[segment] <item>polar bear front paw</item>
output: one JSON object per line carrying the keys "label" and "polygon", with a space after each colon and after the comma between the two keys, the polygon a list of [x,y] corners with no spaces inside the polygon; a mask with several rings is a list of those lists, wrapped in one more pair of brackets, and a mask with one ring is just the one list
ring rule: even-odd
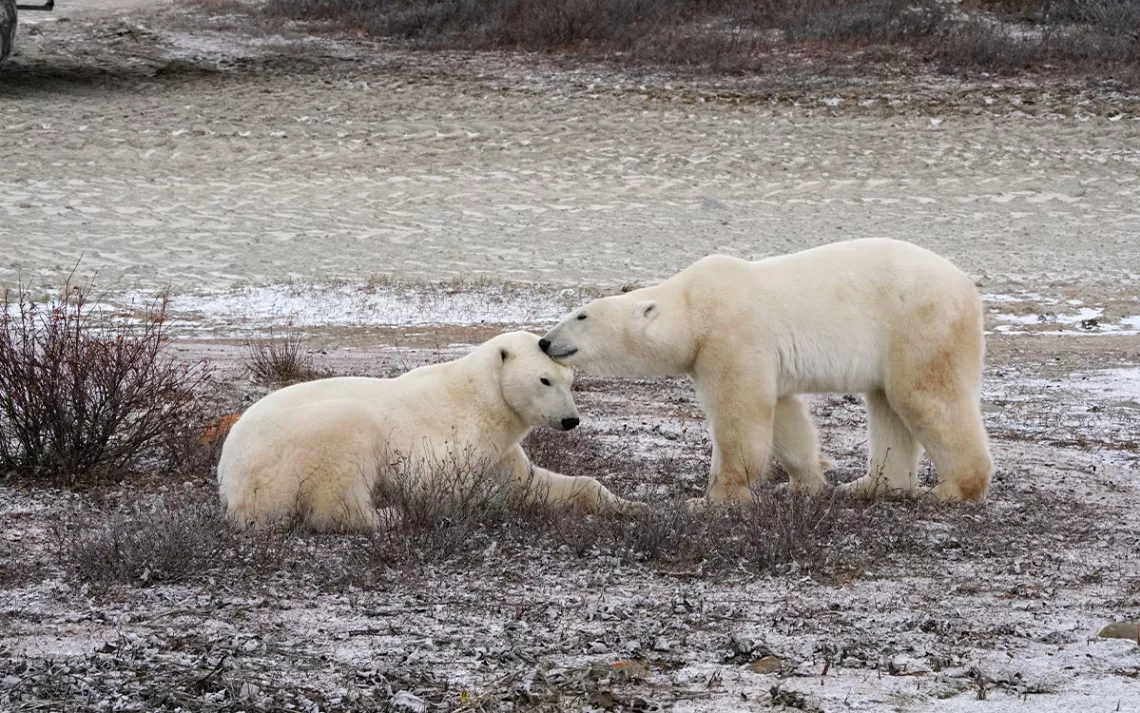
{"label": "polar bear front paw", "polygon": [[702,513],[708,510],[712,503],[707,497],[698,497],[694,498],[691,498],[686,501],[686,508],[689,513],[696,514]]}
{"label": "polar bear front paw", "polygon": [[917,495],[918,491],[908,485],[893,483],[889,480],[880,476],[866,475],[856,480],[837,486],[838,490],[853,496],[867,498],[888,495]]}
{"label": "polar bear front paw", "polygon": [[640,516],[649,513],[649,505],[644,502],[619,499],[617,510],[621,515],[631,516]]}
{"label": "polar bear front paw", "polygon": [[782,488],[789,490],[794,493],[810,495],[818,495],[827,491],[831,487],[827,480],[820,475],[816,477],[803,477],[791,479],[787,484],[782,484]]}
{"label": "polar bear front paw", "polygon": [[841,492],[856,497],[868,498],[890,490],[887,481],[881,478],[867,475],[852,481],[838,485],[837,489]]}

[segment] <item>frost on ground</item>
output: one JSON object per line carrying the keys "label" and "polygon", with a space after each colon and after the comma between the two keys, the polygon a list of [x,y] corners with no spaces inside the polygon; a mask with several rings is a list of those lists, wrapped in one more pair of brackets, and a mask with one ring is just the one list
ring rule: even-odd
{"label": "frost on ground", "polygon": [[[90,562],[76,563],[74,544],[133,508],[178,502],[209,520],[218,514],[208,473],[179,482],[129,484],[98,494],[76,495],[6,486],[0,499],[5,518],[0,645],[0,706],[18,711],[43,705],[86,710],[768,710],[1136,710],[1140,696],[1140,644],[1096,636],[1106,624],[1140,616],[1140,491],[1136,370],[1125,365],[1138,346],[1129,336],[1093,340],[992,336],[984,408],[999,469],[990,501],[979,507],[886,502],[869,522],[904,523],[879,555],[860,557],[876,536],[858,527],[823,544],[845,554],[845,567],[810,551],[781,561],[664,558],[634,526],[571,516],[540,532],[490,524],[451,544],[451,556],[346,536],[289,535],[263,542],[234,534],[219,535],[218,567],[167,553],[177,538],[166,528],[146,544],[146,566],[109,580]],[[582,377],[576,382],[584,423],[579,434],[551,434],[531,445],[538,463],[599,477],[620,494],[654,501],[659,509],[702,488],[709,455],[690,385],[674,380],[614,381]],[[856,398],[818,397],[811,402],[837,482],[859,476],[865,454],[863,407]],[[317,367],[340,373],[386,374],[454,356],[456,349],[316,350]],[[240,370],[241,348],[215,343],[178,345],[185,358],[210,357],[225,377],[233,399],[257,392]]]}
{"label": "frost on ground", "polygon": [[[438,283],[384,281],[378,284],[284,284],[171,294],[168,310],[177,331],[202,337],[241,337],[276,328],[288,327],[302,330],[371,327],[405,328],[410,327],[466,326],[488,324],[503,327],[556,322],[566,311],[599,294],[589,288],[543,288],[532,285],[480,284],[458,281]],[[133,291],[111,297],[118,308],[129,311],[154,300],[153,291]]]}
{"label": "frost on ground", "polygon": [[[556,322],[567,312],[593,298],[616,292],[618,288],[602,289],[594,285],[567,287],[454,279],[442,282],[393,280],[386,278],[358,284],[346,282],[290,282],[204,291],[186,290],[170,292],[168,310],[174,331],[186,337],[227,339],[244,338],[273,329],[290,328],[313,331],[367,327],[392,329],[485,326],[503,329],[520,326],[541,329]],[[1140,336],[1140,298],[1126,292],[1102,293],[1093,306],[1065,295],[1074,291],[1072,287],[1060,286],[1047,295],[1036,292],[986,293],[982,295],[987,308],[987,331],[991,334],[1017,335],[1040,334],[1075,336]],[[156,290],[107,291],[107,308],[128,314],[155,300]],[[624,284],[621,289],[653,284],[654,280]]]}

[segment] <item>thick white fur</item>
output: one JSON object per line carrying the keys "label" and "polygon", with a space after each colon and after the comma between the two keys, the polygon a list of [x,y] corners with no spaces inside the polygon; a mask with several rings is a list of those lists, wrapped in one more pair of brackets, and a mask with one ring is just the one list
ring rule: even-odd
{"label": "thick white fur", "polygon": [[864,239],[837,243],[754,262],[718,255],[706,257],[661,284],[594,301],[566,316],[540,343],[556,361],[598,373],[629,376],[690,375],[708,418],[714,446],[707,499],[748,499],[755,479],[763,475],[773,454],[788,470],[793,488],[815,491],[825,486],[816,431],[798,394],[817,392],[864,392],[869,412],[870,449],[868,474],[846,487],[858,493],[917,490],[916,468],[924,447],[941,477],[934,494],[944,498],[973,500],[984,497],[993,468],[980,412],[980,387],[984,353],[982,305],[972,281],[949,261],[912,243],[883,239]]}
{"label": "thick white fur", "polygon": [[442,466],[489,467],[525,490],[528,499],[571,504],[590,511],[627,505],[593,478],[565,476],[532,466],[519,444],[532,427],[546,425],[559,429],[577,424],[578,416],[571,393],[572,371],[551,361],[537,346],[538,337],[521,331],[495,337],[458,360],[415,369],[395,379],[331,378],[294,385],[269,394],[246,411],[227,433],[218,468],[220,494],[233,520],[239,525],[262,524],[299,515],[318,530],[373,529],[389,523],[394,513],[378,512],[372,503],[374,487],[395,484],[396,477],[432,478]]}

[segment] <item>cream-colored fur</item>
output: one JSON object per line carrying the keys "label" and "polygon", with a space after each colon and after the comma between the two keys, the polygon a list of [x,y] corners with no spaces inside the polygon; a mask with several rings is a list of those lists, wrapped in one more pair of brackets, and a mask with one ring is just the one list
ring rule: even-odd
{"label": "cream-colored fur", "polygon": [[233,520],[239,525],[262,524],[300,514],[315,530],[372,529],[388,524],[396,514],[373,507],[373,488],[396,485],[399,477],[440,478],[448,468],[490,470],[525,491],[527,499],[574,505],[589,511],[628,505],[593,478],[565,476],[532,466],[519,444],[532,427],[546,425],[565,431],[579,422],[571,391],[572,371],[551,361],[537,346],[538,336],[516,331],[493,338],[458,360],[415,369],[395,379],[331,378],[294,385],[269,394],[246,411],[227,433],[218,468],[220,494]]}
{"label": "cream-colored fur", "polygon": [[984,354],[982,305],[972,281],[949,261],[910,243],[884,239],[864,239],[837,243],[754,262],[719,255],[707,257],[660,284],[592,302],[568,315],[539,343],[556,361],[598,373],[629,376],[690,375],[708,419],[714,445],[707,497],[712,501],[749,498],[754,481],[765,474],[772,454],[789,470],[792,488],[815,491],[825,487],[816,431],[798,394],[818,392],[865,393],[869,413],[870,448],[868,474],[846,487],[857,493],[917,489],[916,467],[924,447],[941,476],[934,493],[942,498],[972,500],[984,497],[993,468],[980,411],[980,388]]}

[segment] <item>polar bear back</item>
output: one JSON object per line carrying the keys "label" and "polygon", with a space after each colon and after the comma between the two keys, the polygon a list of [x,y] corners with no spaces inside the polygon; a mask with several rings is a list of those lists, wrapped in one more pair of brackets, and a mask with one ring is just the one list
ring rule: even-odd
{"label": "polar bear back", "polygon": [[949,339],[981,340],[982,307],[972,280],[949,261],[917,245],[888,239],[863,239],[830,244],[796,253],[751,262],[720,255],[705,257],[666,282],[686,291],[701,323],[737,331],[743,343],[772,345],[779,357],[781,393],[834,392],[865,392],[880,388],[888,376],[892,355],[899,353],[901,344],[912,358],[931,356]]}

